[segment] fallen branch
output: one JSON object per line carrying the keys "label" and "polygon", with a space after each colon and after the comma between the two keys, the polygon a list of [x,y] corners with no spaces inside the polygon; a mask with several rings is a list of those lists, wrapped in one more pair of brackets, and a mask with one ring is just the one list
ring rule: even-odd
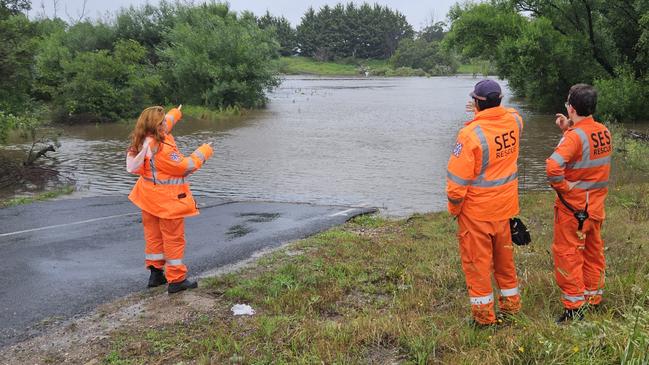
{"label": "fallen branch", "polygon": [[34,162],[40,158],[46,155],[47,152],[55,152],[55,149],[53,145],[49,145],[46,147],[44,147],[39,150],[36,154],[32,154],[31,151],[27,159],[23,164],[25,166],[29,166],[33,165]]}

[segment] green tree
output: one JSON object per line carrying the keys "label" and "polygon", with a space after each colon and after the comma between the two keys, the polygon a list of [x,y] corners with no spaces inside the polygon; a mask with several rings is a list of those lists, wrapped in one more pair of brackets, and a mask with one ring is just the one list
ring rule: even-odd
{"label": "green tree", "polygon": [[407,39],[402,41],[394,54],[390,59],[390,63],[396,68],[401,67],[409,67],[415,69],[421,69],[432,75],[444,75],[451,74],[457,71],[458,66],[457,62],[451,54],[442,46],[440,41],[428,41],[423,36],[416,39]]}
{"label": "green tree", "polygon": [[[638,105],[644,103],[649,90],[646,82],[649,65],[647,42],[647,25],[649,21],[649,2],[642,0],[604,1],[598,0],[493,0],[488,3],[456,5],[448,15],[452,22],[449,34],[445,42],[459,50],[463,57],[476,57],[494,62],[500,76],[508,79],[510,86],[517,95],[528,97],[533,104],[545,108],[554,108],[560,110],[569,86],[579,82],[594,83],[607,90],[607,95],[603,95],[599,111],[616,119],[637,118]],[[626,94],[632,90],[638,94],[635,98]],[[626,105],[624,113],[617,105]],[[629,97],[631,101],[614,98]],[[614,92],[615,87],[626,92]]]}
{"label": "green tree", "polygon": [[306,12],[297,28],[297,35],[298,43],[303,55],[322,60],[351,57],[388,59],[395,52],[401,40],[413,38],[414,33],[412,27],[408,23],[404,15],[387,7],[376,4],[372,6],[366,3],[358,7],[351,3],[344,5],[339,3],[333,7],[325,5],[317,13],[311,7]]}
{"label": "green tree", "polygon": [[289,56],[293,54],[295,49],[297,46],[296,30],[292,28],[288,20],[284,17],[274,17],[268,11],[256,21],[261,29],[269,29],[274,33],[276,38],[280,45],[279,53],[283,56]]}
{"label": "green tree", "polygon": [[168,89],[168,99],[173,102],[183,102],[213,107],[226,107],[230,106],[255,107],[263,105],[266,101],[265,91],[279,84],[270,60],[278,53],[279,45],[274,39],[272,32],[260,29],[253,16],[244,14],[240,16],[230,10],[228,4],[218,3],[209,3],[193,8],[188,8],[180,16],[179,20],[166,36],[165,43],[159,54],[163,61],[162,70]]}
{"label": "green tree", "polygon": [[121,9],[116,15],[114,22],[115,36],[120,39],[130,39],[135,40],[147,49],[147,56],[149,60],[153,65],[157,64],[158,60],[157,50],[162,44],[164,37],[164,33],[173,28],[177,17],[177,13],[182,6],[162,0],[157,7],[149,4],[137,8],[132,6],[128,8]]}
{"label": "green tree", "polygon": [[0,0],[0,19],[25,13],[31,9],[31,1],[27,0]]}
{"label": "green tree", "polygon": [[160,77],[152,71],[146,60],[146,49],[133,40],[120,40],[115,44],[114,51],[103,50],[78,52],[71,60],[63,62],[62,68],[65,80],[59,93],[54,96],[54,104],[57,108],[57,119],[73,122],[94,122],[111,121],[134,117],[145,106],[150,105],[153,101],[150,96],[153,90],[161,87]]}
{"label": "green tree", "polygon": [[444,41],[451,47],[457,48],[464,59],[477,58],[495,62],[497,58],[496,47],[504,40],[509,38],[514,39],[520,35],[527,22],[523,16],[519,14],[513,6],[498,5],[487,3],[468,3],[463,6],[456,4],[449,12],[449,18],[451,22],[450,32]]}
{"label": "green tree", "polygon": [[2,45],[0,49],[0,109],[12,113],[21,113],[30,101],[31,85],[32,76],[31,67],[33,56],[36,50],[36,42],[37,30],[25,15],[20,12],[15,15],[7,15],[0,17],[0,41]]}

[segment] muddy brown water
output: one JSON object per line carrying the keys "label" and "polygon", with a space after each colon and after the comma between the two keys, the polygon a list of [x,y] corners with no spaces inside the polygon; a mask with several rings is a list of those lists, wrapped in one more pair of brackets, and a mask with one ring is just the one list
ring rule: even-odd
{"label": "muddy brown water", "polygon": [[[477,80],[469,76],[423,78],[328,78],[295,76],[286,78],[279,88],[269,95],[270,101],[266,108],[242,117],[219,121],[184,120],[173,131],[180,149],[187,154],[203,142],[214,141],[215,154],[205,167],[190,178],[195,195],[233,199],[316,203],[322,204],[378,206],[388,215],[398,216],[444,209],[446,205],[445,184],[446,166],[457,132],[470,117],[463,109],[469,94]],[[72,196],[127,195],[137,178],[125,172],[125,152],[132,123],[111,124],[62,127],[61,146],[45,163],[76,181],[78,190]],[[520,184],[523,189],[542,189],[546,188],[544,162],[561,135],[553,124],[553,115],[533,113],[521,100],[511,98],[505,82],[501,82],[505,87],[505,104],[521,111],[526,123],[519,166]],[[1,152],[7,157],[29,147],[18,141]]]}

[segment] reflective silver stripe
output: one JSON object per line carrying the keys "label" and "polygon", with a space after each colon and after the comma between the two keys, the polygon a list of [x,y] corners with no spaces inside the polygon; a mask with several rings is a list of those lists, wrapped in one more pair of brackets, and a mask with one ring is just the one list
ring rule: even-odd
{"label": "reflective silver stripe", "polygon": [[585,131],[580,128],[575,128],[574,130],[575,132],[579,137],[581,141],[582,145],[582,161],[586,161],[590,160],[590,144],[588,140],[588,138],[585,132]]}
{"label": "reflective silver stripe", "polygon": [[586,295],[603,295],[603,290],[599,289],[601,290],[593,290],[591,291],[587,290],[583,293]]}
{"label": "reflective silver stripe", "polygon": [[206,161],[206,157],[205,156],[201,151],[197,149],[192,153],[194,154],[202,160],[202,162],[204,162]]}
{"label": "reflective silver stripe", "polygon": [[456,183],[463,186],[468,186],[472,185],[478,187],[495,187],[507,184],[508,183],[517,179],[517,172],[507,177],[501,179],[491,180],[484,180],[480,179],[472,180],[463,179],[453,174],[449,171],[447,171],[447,178]]}
{"label": "reflective silver stripe", "polygon": [[193,172],[196,169],[195,164],[193,159],[189,158],[188,159],[187,158],[188,164],[184,174],[186,176]]}
{"label": "reflective silver stripe", "polygon": [[183,265],[183,263],[182,259],[169,259],[165,261],[168,266],[178,266]]}
{"label": "reflective silver stripe", "polygon": [[611,156],[607,156],[607,157],[591,160],[584,160],[568,164],[567,163],[567,168],[572,169],[576,169],[596,167],[602,166],[610,164],[611,160]]}
{"label": "reflective silver stripe", "polygon": [[164,254],[160,253],[158,254],[154,254],[148,253],[150,254],[145,254],[145,259],[148,260],[164,260]]}
{"label": "reflective silver stripe", "polygon": [[597,189],[606,188],[608,185],[608,181],[590,182],[579,181],[573,188],[584,189],[584,190],[593,189]]}
{"label": "reflective silver stripe", "polygon": [[472,185],[474,186],[481,187],[494,187],[504,185],[517,179],[517,172],[515,172],[515,173],[507,177],[499,179],[493,180],[480,180],[474,181]]}
{"label": "reflective silver stripe", "polygon": [[564,168],[566,165],[566,163],[564,159],[561,155],[556,152],[554,152],[549,158],[555,161],[559,164],[561,168]]}
{"label": "reflective silver stripe", "polygon": [[472,184],[472,180],[469,180],[461,178],[455,175],[449,171],[447,169],[447,178],[456,183],[463,186],[468,186]]}
{"label": "reflective silver stripe", "polygon": [[573,296],[565,294],[562,294],[563,298],[573,303],[580,301],[584,301],[585,299],[586,298],[582,295],[583,296]]}
{"label": "reflective silver stripe", "polygon": [[174,178],[166,180],[154,180],[150,178],[146,177],[143,177],[145,180],[153,182],[156,184],[167,185],[182,185],[186,183],[185,179],[183,178]]}
{"label": "reflective silver stripe", "polygon": [[566,165],[567,169],[580,169],[609,165],[612,157],[608,156],[602,158],[591,160],[590,155],[590,144],[586,132],[580,128],[575,128],[574,131],[579,137],[581,141],[582,145],[582,157],[581,161],[574,162]]}
{"label": "reflective silver stripe", "polygon": [[453,204],[456,205],[457,205],[461,204],[464,199],[465,198],[454,199],[450,197],[447,196],[448,201]]}
{"label": "reflective silver stripe", "polygon": [[152,179],[145,178],[148,180],[151,181],[155,184],[157,183],[156,178],[155,158],[155,153],[153,153],[150,159],[150,162],[152,174]]}
{"label": "reflective silver stripe", "polygon": [[480,297],[470,297],[470,303],[473,305],[479,305],[492,303],[494,299],[493,293],[486,296]]}
{"label": "reflective silver stripe", "polygon": [[548,181],[552,183],[558,183],[564,180],[564,176],[550,176],[549,178],[548,176]]}
{"label": "reflective silver stripe", "polygon": [[501,294],[501,296],[509,297],[512,296],[517,295],[519,294],[519,290],[518,287],[514,287],[516,288],[508,289],[502,289],[500,290]]}
{"label": "reflective silver stripe", "polygon": [[482,164],[480,172],[478,179],[483,178],[487,168],[489,164],[489,148],[486,137],[483,132],[481,127],[478,125],[474,130],[481,144],[482,154]]}

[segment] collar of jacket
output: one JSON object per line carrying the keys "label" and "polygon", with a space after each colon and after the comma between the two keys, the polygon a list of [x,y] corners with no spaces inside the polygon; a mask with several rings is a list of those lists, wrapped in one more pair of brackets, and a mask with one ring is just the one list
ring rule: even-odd
{"label": "collar of jacket", "polygon": [[587,117],[574,124],[570,129],[573,129],[581,125],[586,124],[593,122],[594,122],[594,118],[591,116],[589,117]]}
{"label": "collar of jacket", "polygon": [[465,125],[470,125],[470,124],[479,120],[489,119],[502,117],[504,115],[508,112],[506,108],[501,105],[501,106],[490,108],[476,113],[474,119],[470,121],[465,123]]}

